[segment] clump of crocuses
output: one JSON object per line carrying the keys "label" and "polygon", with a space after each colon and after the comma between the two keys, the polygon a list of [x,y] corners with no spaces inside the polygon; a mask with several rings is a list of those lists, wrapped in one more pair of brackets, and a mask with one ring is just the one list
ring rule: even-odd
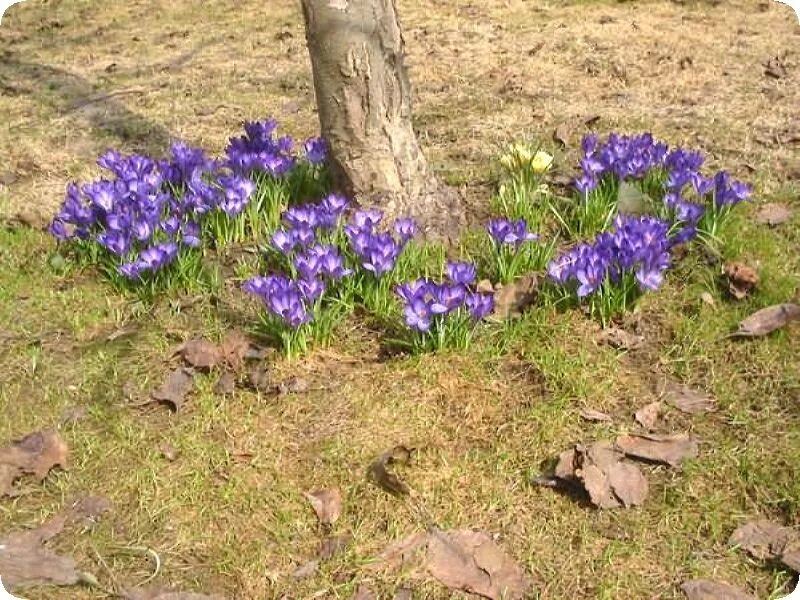
{"label": "clump of crocuses", "polygon": [[649,133],[633,136],[628,136],[611,133],[604,142],[593,134],[585,136],[582,143],[581,174],[574,180],[574,187],[582,197],[583,204],[576,216],[585,223],[578,223],[575,230],[586,231],[589,225],[596,228],[609,221],[617,207],[617,196],[622,182],[633,184],[655,201],[653,206],[643,206],[644,210],[681,225],[683,241],[687,241],[699,234],[707,241],[715,239],[733,207],[751,196],[752,190],[750,185],[734,179],[724,170],[709,176],[703,174],[704,156],[699,152],[678,148],[670,149],[666,143],[657,140]]}
{"label": "clump of crocuses", "polygon": [[157,274],[177,263],[177,268],[160,280],[167,286],[178,279],[185,285],[198,277],[200,256],[197,250],[203,243],[202,224],[206,216],[217,211],[233,218],[243,210],[254,190],[254,184],[246,178],[219,170],[218,164],[207,158],[202,151],[177,142],[172,146],[170,158],[157,161],[142,155],[125,155],[110,150],[98,159],[98,165],[109,172],[112,176],[82,185],[72,183],[68,186],[64,203],[50,226],[50,232],[61,242],[72,242],[90,262],[97,263],[116,283],[122,283],[121,277],[136,285],[141,283],[155,284]]}
{"label": "clump of crocuses", "polygon": [[606,324],[612,317],[632,307],[638,297],[644,292],[657,290],[663,284],[665,272],[671,265],[670,249],[676,244],[670,237],[670,226],[666,221],[650,216],[637,217],[620,215],[614,220],[614,231],[599,233],[592,243],[582,243],[553,260],[548,267],[549,277],[564,290],[566,294],[588,303],[592,312]]}
{"label": "clump of crocuses", "polygon": [[468,262],[448,262],[446,266],[446,281],[439,282],[426,278],[417,279],[397,286],[396,293],[403,303],[403,316],[406,326],[413,332],[411,345],[416,349],[440,349],[445,347],[466,348],[469,344],[477,323],[492,313],[494,308],[494,294],[475,291],[477,272],[475,264]]}
{"label": "clump of crocuses", "polygon": [[509,283],[524,273],[543,269],[547,263],[552,250],[551,245],[539,243],[539,235],[529,230],[527,222],[523,219],[510,220],[505,218],[496,218],[489,221],[486,227],[491,246],[488,271],[492,272],[501,283]]}

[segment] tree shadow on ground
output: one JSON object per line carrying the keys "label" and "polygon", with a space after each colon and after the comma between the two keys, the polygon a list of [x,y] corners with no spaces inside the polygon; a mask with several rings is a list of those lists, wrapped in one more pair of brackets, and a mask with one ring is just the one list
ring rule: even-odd
{"label": "tree shadow on ground", "polygon": [[144,95],[148,93],[147,88],[133,87],[111,90],[104,90],[85,78],[60,68],[8,58],[0,63],[0,90],[5,95],[30,98],[37,103],[51,109],[58,115],[56,119],[77,120],[89,127],[96,138],[116,137],[128,149],[139,152],[162,153],[173,137],[164,126],[130,110],[118,99],[125,97]]}

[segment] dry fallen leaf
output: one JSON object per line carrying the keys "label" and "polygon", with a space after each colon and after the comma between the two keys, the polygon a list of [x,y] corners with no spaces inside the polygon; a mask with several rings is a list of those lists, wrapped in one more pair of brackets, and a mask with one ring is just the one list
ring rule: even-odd
{"label": "dry fallen leaf", "polygon": [[220,395],[227,395],[231,394],[235,391],[236,381],[234,374],[229,371],[225,371],[220,376],[214,388],[214,393]]}
{"label": "dry fallen leaf", "polygon": [[800,533],[791,528],[782,526],[766,520],[757,520],[749,522],[735,530],[729,539],[729,543],[742,548],[755,558],[762,560],[779,561],[788,567],[796,571],[800,571]]}
{"label": "dry fallen leaf", "polygon": [[580,445],[561,454],[554,474],[556,478],[583,487],[592,503],[599,508],[606,509],[635,506],[642,504],[647,496],[649,488],[646,478],[637,466],[622,461],[624,455],[608,441],[599,441],[588,446]]}
{"label": "dry fallen leaf", "polygon": [[389,493],[396,496],[408,495],[410,489],[396,475],[389,471],[389,467],[395,464],[407,464],[412,456],[414,449],[399,445],[385,452],[374,461],[370,465],[368,473],[370,478],[383,489]]}
{"label": "dry fallen leaf", "polygon": [[724,274],[728,282],[728,290],[732,297],[740,300],[746,298],[755,288],[759,281],[759,275],[754,269],[742,263],[736,262],[727,264],[724,268]]}
{"label": "dry fallen leaf", "polygon": [[662,405],[660,401],[655,401],[643,407],[635,412],[634,417],[637,422],[644,428],[648,430],[653,430],[662,411]]}
{"label": "dry fallen leaf", "polygon": [[784,205],[776,203],[768,203],[761,206],[754,216],[754,220],[758,223],[774,227],[784,223],[791,219],[793,213],[789,208]]}
{"label": "dry fallen leaf", "polygon": [[512,283],[501,286],[496,290],[494,298],[495,302],[495,308],[492,317],[493,320],[503,320],[513,317],[520,316],[524,310],[534,302],[538,294],[538,276],[534,273],[528,273]]}
{"label": "dry fallen leaf", "polygon": [[269,368],[261,365],[257,365],[252,368],[248,374],[248,383],[255,391],[266,392],[273,389],[272,383],[271,372]]}
{"label": "dry fallen leaf", "polygon": [[561,123],[554,131],[552,137],[553,141],[557,143],[562,148],[566,148],[568,144],[570,136],[570,127],[565,123]]}
{"label": "dry fallen leaf", "polygon": [[226,335],[220,347],[220,352],[223,359],[232,370],[237,371],[241,368],[251,349],[251,344],[247,337],[240,331],[232,331]]}
{"label": "dry fallen leaf", "polygon": [[754,313],[741,322],[737,331],[732,333],[727,337],[758,337],[767,335],[789,323],[789,322],[800,318],[800,305],[787,303],[764,308]]}
{"label": "dry fallen leaf", "polygon": [[315,559],[307,562],[296,569],[291,575],[294,580],[299,580],[306,579],[314,575],[317,571],[319,567],[320,561]]}
{"label": "dry fallen leaf", "polygon": [[607,472],[608,481],[611,489],[616,497],[622,504],[625,508],[642,505],[649,492],[649,486],[646,478],[639,468],[632,464],[624,462],[618,462],[610,467]]}
{"label": "dry fallen leaf", "polygon": [[580,417],[586,421],[595,422],[612,422],[612,418],[608,415],[602,412],[592,409],[583,409],[580,413]]}
{"label": "dry fallen leaf", "polygon": [[90,496],[78,500],[59,514],[35,529],[10,534],[0,540],[0,569],[5,587],[11,592],[28,587],[44,585],[66,586],[75,585],[82,580],[82,575],[77,569],[76,562],[70,557],[61,556],[46,548],[44,544],[59,534],[65,526],[78,523],[85,525],[94,523],[100,515],[110,508],[110,503],[102,498]]}
{"label": "dry fallen leaf", "polygon": [[306,493],[305,496],[309,501],[319,520],[320,524],[327,526],[333,525],[340,517],[342,509],[342,499],[340,491],[334,487],[330,489],[324,489]]}
{"label": "dry fallen leaf", "polygon": [[755,596],[748,593],[741,589],[722,582],[715,582],[703,579],[698,579],[683,583],[680,587],[689,600],[756,600]]}
{"label": "dry fallen leaf", "polygon": [[689,414],[711,413],[717,410],[717,401],[710,396],[698,392],[685,385],[669,382],[664,387],[661,398],[664,402],[682,412]]}
{"label": "dry fallen leaf", "polygon": [[171,462],[175,461],[178,457],[178,451],[172,444],[168,442],[164,442],[159,449],[162,455],[166,460]]}
{"label": "dry fallen leaf", "polygon": [[430,532],[426,566],[432,576],[451,589],[475,593],[494,600],[509,600],[525,598],[531,584],[524,572],[512,559],[499,548],[487,532],[468,530],[445,531],[434,529]]}
{"label": "dry fallen leaf", "polygon": [[180,410],[184,402],[184,398],[193,385],[193,372],[184,368],[178,368],[171,372],[162,386],[151,393],[151,398],[155,401],[161,403],[166,404],[175,412]]}
{"label": "dry fallen leaf", "polygon": [[393,571],[419,558],[420,568],[413,573],[419,579],[424,571],[449,588],[479,595],[494,600],[509,600],[527,598],[531,585],[530,580],[521,568],[496,544],[491,535],[483,531],[467,530],[443,530],[432,528],[426,532],[418,532],[390,546],[381,556],[381,561],[371,566],[372,570]]}
{"label": "dry fallen leaf", "polygon": [[649,435],[627,435],[619,436],[616,441],[617,447],[628,456],[639,459],[662,463],[675,467],[679,466],[681,462],[687,459],[694,458],[698,455],[698,443],[687,434],[657,435],[651,434]]}
{"label": "dry fallen leaf", "polygon": [[764,74],[775,79],[787,78],[788,74],[786,67],[781,58],[776,56],[777,57],[771,57],[764,65]]}
{"label": "dry fallen leaf", "polygon": [[222,353],[218,347],[210,341],[202,339],[194,339],[185,343],[180,347],[179,352],[186,363],[190,366],[200,369],[209,369],[218,365],[222,360]]}
{"label": "dry fallen leaf", "polygon": [[68,448],[57,431],[53,430],[48,430],[43,432],[34,432],[4,448],[0,448],[0,497],[14,494],[13,484],[17,479],[26,474],[34,475],[39,481],[43,481],[50,471],[56,466],[67,467]]}
{"label": "dry fallen leaf", "polygon": [[408,588],[400,588],[395,594],[393,600],[412,600],[413,596],[412,590]]}

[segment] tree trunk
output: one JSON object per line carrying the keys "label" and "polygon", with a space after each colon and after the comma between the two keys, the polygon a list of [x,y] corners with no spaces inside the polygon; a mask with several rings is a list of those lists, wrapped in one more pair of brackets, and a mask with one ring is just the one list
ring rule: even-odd
{"label": "tree trunk", "polygon": [[317,103],[322,134],[329,144],[334,184],[364,206],[379,206],[391,217],[408,215],[416,218],[425,232],[435,236],[451,236],[463,223],[463,209],[460,196],[454,189],[441,185],[432,174],[412,128],[410,86],[404,62],[404,43],[398,21],[394,0],[302,0]]}

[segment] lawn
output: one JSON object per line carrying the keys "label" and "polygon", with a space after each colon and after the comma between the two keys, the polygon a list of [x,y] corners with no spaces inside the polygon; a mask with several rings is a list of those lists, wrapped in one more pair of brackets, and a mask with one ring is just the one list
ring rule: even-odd
{"label": "lawn", "polygon": [[[37,526],[83,495],[107,497],[112,506],[93,527],[70,526],[49,545],[95,576],[100,586],[32,587],[20,592],[26,598],[106,598],[106,590],[149,584],[234,598],[351,598],[361,585],[386,598],[407,587],[416,599],[462,597],[434,580],[419,581],[409,572],[377,572],[369,567],[386,547],[427,525],[410,506],[420,504],[442,529],[484,529],[532,577],[532,598],[682,599],[681,582],[700,577],[736,584],[761,598],[780,598],[793,589],[795,574],[776,563],[752,559],[727,543],[734,529],[755,517],[800,526],[800,325],[796,322],[762,339],[726,339],[744,317],[768,305],[800,301],[800,84],[800,28],[791,8],[776,2],[566,2],[402,0],[400,4],[415,95],[415,125],[429,158],[444,181],[465,188],[473,228],[493,213],[498,154],[508,141],[532,138],[556,156],[552,175],[573,174],[584,132],[649,132],[671,143],[703,151],[713,169],[723,168],[754,185],[754,199],[736,209],[718,256],[692,251],[618,326],[644,338],[637,349],[617,350],[602,341],[601,325],[582,311],[538,303],[464,350],[415,353],[389,351],[379,323],[358,313],[341,322],[331,343],[292,360],[271,352],[258,362],[280,389],[239,386],[232,395],[215,393],[219,369],[200,374],[181,411],[145,402],[177,363],[174,348],[194,337],[220,341],[232,330],[251,332],[258,324],[257,311],[239,290],[241,262],[223,264],[224,284],[213,292],[191,292],[146,305],[114,290],[94,269],[61,264],[46,226],[61,202],[67,182],[97,177],[96,157],[109,147],[161,155],[179,138],[218,154],[243,121],[275,116],[286,133],[302,139],[318,131],[300,11],[295,2],[155,2],[27,1],[8,10],[0,30],[0,220],[0,447],[31,432],[56,427],[71,450],[68,470],[54,469],[42,483],[26,476],[14,498],[0,498],[0,535]],[[640,431],[633,413],[656,400],[665,380],[681,382],[718,400],[718,411],[695,416],[667,408],[654,427],[660,433],[688,432],[699,441],[699,455],[678,467],[644,466],[651,492],[641,507],[605,510],[533,482],[573,445]],[[412,461],[396,471],[413,490],[414,503],[388,494],[366,478],[371,461],[397,444],[416,448]],[[343,513],[329,531],[320,525],[304,493],[325,488],[341,489]],[[721,269],[734,260],[755,268],[761,278],[755,291],[740,301],[730,297]],[[329,535],[348,540],[344,548],[304,577],[298,573]],[[789,221],[772,228],[752,218],[770,201],[795,211]],[[589,422],[580,415],[589,408],[608,414],[610,422]]]}

